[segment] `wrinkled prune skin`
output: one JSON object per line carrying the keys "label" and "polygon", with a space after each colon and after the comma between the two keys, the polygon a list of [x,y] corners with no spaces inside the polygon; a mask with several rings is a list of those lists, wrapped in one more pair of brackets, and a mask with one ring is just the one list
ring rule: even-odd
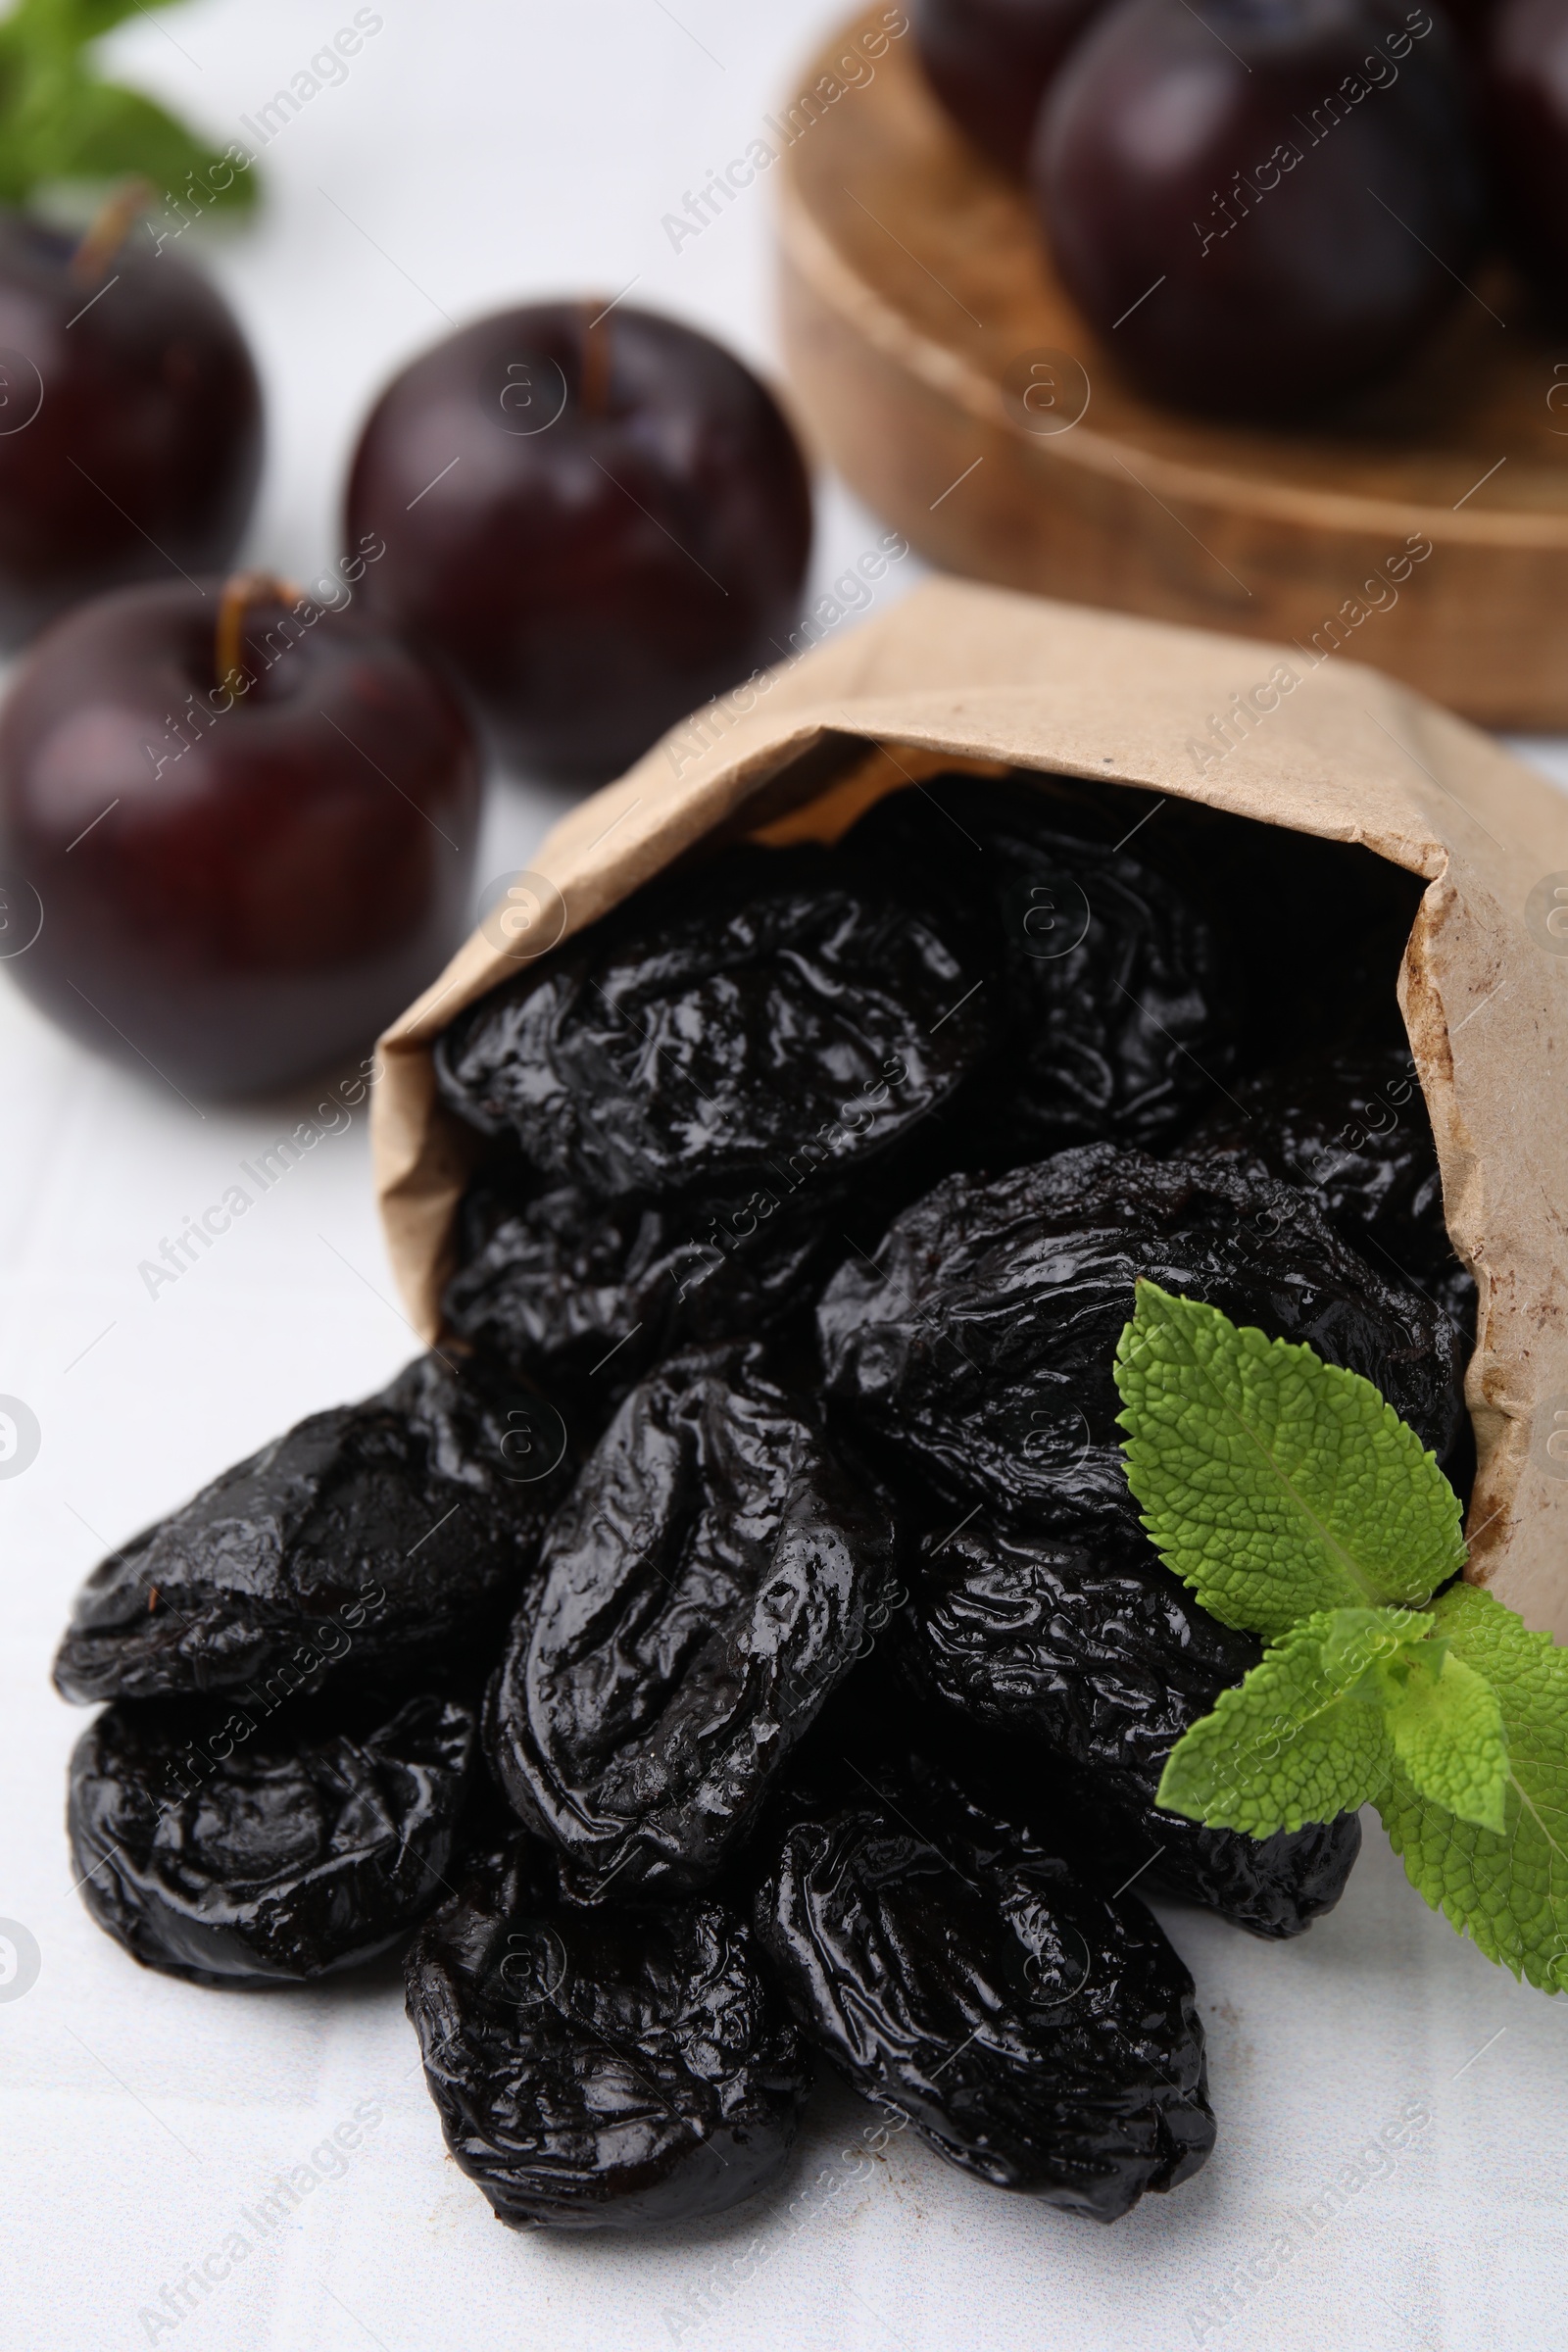
{"label": "wrinkled prune skin", "polygon": [[1095,1546],[1024,1535],[977,1519],[949,1538],[929,1537],[918,1587],[900,1623],[916,1627],[930,1681],[951,1706],[1003,1730],[1028,1729],[1049,1745],[1108,1777],[1152,1791],[1171,1746],[1260,1661],[1262,1645],[1253,1635],[1219,1624],[1163,1563],[1134,1521],[1110,1529]]}
{"label": "wrinkled prune skin", "polygon": [[761,1217],[745,1202],[706,1216],[689,1203],[600,1202],[571,1186],[525,1198],[505,1176],[476,1179],[465,1200],[459,1271],[448,1284],[443,1307],[448,1329],[518,1377],[535,1380],[548,1396],[578,1405],[586,1422],[602,1424],[622,1395],[657,1362],[687,1348],[760,1333],[805,1310],[845,1252],[837,1196],[820,1187],[810,1195],[806,1214],[771,1206]]}
{"label": "wrinkled prune skin", "polygon": [[549,1185],[575,1184],[604,1199],[721,1196],[758,1184],[795,1184],[830,1165],[842,1176],[895,1145],[925,1115],[948,1102],[989,1043],[985,1011],[953,951],[927,920],[888,892],[867,869],[829,850],[734,848],[650,886],[581,936],[461,1013],[433,1049],[437,1083],[449,1107],[489,1137],[514,1137]]}
{"label": "wrinkled prune skin", "polygon": [[1006,1167],[1081,1143],[1107,1141],[1157,1150],[1212,1099],[1235,1054],[1227,954],[1187,843],[1189,821],[1152,794],[1106,791],[1054,778],[991,782],[966,776],[896,792],[875,805],[847,837],[846,846],[910,897],[934,905],[972,971],[984,972],[998,1054],[983,1086],[971,1090],[968,1164]]}
{"label": "wrinkled prune skin", "polygon": [[420,1695],[387,1714],[367,1703],[297,1700],[267,1720],[196,1703],[117,1704],[102,1712],[77,1743],[71,1766],[68,1823],[74,1859],[87,1907],[102,1928],[148,1968],[213,1984],[300,1984],[352,1966],[395,1945],[439,1900],[478,1752],[473,1711],[440,1695]]}
{"label": "wrinkled prune skin", "polygon": [[759,1940],[802,2029],[857,2089],[904,2115],[937,2152],[977,2177],[1103,2223],[1125,2214],[1146,2189],[1166,2190],[1199,2170],[1213,2142],[1201,2030],[1187,1970],[1137,1899],[1114,1905],[1086,1885],[1028,1829],[988,1812],[934,1764],[891,1753],[833,1791],[819,1762],[786,1788],[767,1820],[775,1841],[763,1863],[754,1910]]}
{"label": "wrinkled prune skin", "polygon": [[911,1603],[897,1619],[901,1665],[916,1692],[942,1700],[957,1722],[1011,1737],[1010,1785],[1043,1793],[1039,1764],[1042,1749],[1059,1765],[1051,1828],[1070,1823],[1065,1849],[1107,1885],[1137,1871],[1139,1886],[1200,1902],[1260,1936],[1296,1936],[1338,1901],[1360,1848],[1360,1824],[1353,1814],[1263,1839],[1201,1826],[1156,1806],[1163,1763],[1178,1740],[1258,1662],[1262,1648],[1253,1636],[1220,1625],[1167,1568],[1130,1516],[1124,1527],[1109,1523],[1092,1546],[1018,1533],[976,1519],[950,1537],[928,1537]]}
{"label": "wrinkled prune skin", "polygon": [[1217,1306],[1239,1324],[1310,1346],[1326,1360],[1364,1375],[1443,1460],[1464,1438],[1461,1347],[1447,1316],[1418,1293],[1387,1280],[1351,1250],[1304,1195],[1251,1167],[1210,1159],[1162,1161],[1095,1145],[987,1182],[953,1176],[894,1221],[872,1266],[858,1256],[840,1268],[818,1305],[818,1326],[829,1396],[881,1453],[958,1511],[977,1503],[1036,1529],[1084,1533],[1127,1508],[1112,1359],[1141,1277]]}
{"label": "wrinkled prune skin", "polygon": [[1234,1084],[1233,1101],[1205,1119],[1184,1148],[1190,1152],[1258,1160],[1269,1172],[1305,1190],[1348,1241],[1384,1273],[1440,1299],[1455,1321],[1467,1349],[1474,1343],[1475,1284],[1456,1257],[1446,1224],[1437,1150],[1418,1075],[1407,1047],[1370,1045],[1305,1055],[1286,1068]]}
{"label": "wrinkled prune skin", "polygon": [[314,1415],[206,1487],[191,1501],[102,1562],[82,1587],[54,1667],[62,1695],[78,1702],[238,1690],[253,1683],[270,1703],[332,1678],[352,1682],[412,1669],[426,1674],[502,1631],[534,1563],[548,1512],[570,1481],[567,1467],[549,1470],[567,1443],[561,1417],[540,1399],[430,1354],[415,1360],[383,1391],[362,1403]]}
{"label": "wrinkled prune skin", "polygon": [[760,1975],[749,1926],[725,1904],[707,1896],[631,1912],[562,1905],[542,1851],[521,1838],[490,1861],[422,1928],[407,1960],[408,2011],[419,2036],[426,2081],[452,2155],[510,2227],[634,2230],[719,2213],[772,2181],[786,2161],[808,2085],[808,2064],[790,2020]]}
{"label": "wrinkled prune skin", "polygon": [[776,1770],[855,1663],[891,1564],[892,1529],[828,1454],[810,1409],[766,1377],[759,1348],[744,1346],[674,1358],[628,1396],[546,1535],[539,1581],[522,1605],[486,1703],[485,1741],[497,1777],[522,1821],[559,1851],[564,1886],[579,1901],[658,1899],[710,1883],[753,1823]]}
{"label": "wrinkled prune skin", "polygon": [[[1048,1759],[1037,1799],[1062,1826],[1062,1848],[1094,1883],[1114,1891],[1128,1886],[1200,1906],[1263,1940],[1290,1940],[1336,1907],[1362,1848],[1359,1815],[1349,1813],[1255,1841],[1243,1834],[1208,1829],[1153,1807],[1125,1802],[1101,1774],[1059,1758]],[[1004,1743],[1013,1774],[1023,1762],[1022,1741]],[[1031,1763],[1043,1753],[1031,1743],[1026,1753]],[[983,1757],[972,1768],[983,1779]]]}

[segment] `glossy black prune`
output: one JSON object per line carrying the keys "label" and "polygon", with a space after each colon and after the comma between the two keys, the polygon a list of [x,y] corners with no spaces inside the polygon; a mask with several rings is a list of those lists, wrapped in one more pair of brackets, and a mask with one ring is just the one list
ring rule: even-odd
{"label": "glossy black prune", "polygon": [[583,935],[463,1012],[434,1047],[437,1081],[447,1104],[488,1136],[512,1136],[550,1184],[577,1184],[606,1199],[731,1192],[755,1183],[795,1185],[873,1159],[951,1097],[987,1043],[984,1011],[950,945],[861,867],[826,850],[738,848],[650,885]]}
{"label": "glossy black prune", "polygon": [[1366,1376],[1441,1458],[1464,1436],[1461,1348],[1448,1317],[1418,1293],[1389,1281],[1355,1253],[1303,1194],[1251,1167],[1211,1159],[1161,1161],[1094,1145],[987,1182],[953,1176],[894,1221],[874,1263],[849,1258],[824,1293],[817,1315],[829,1396],[879,1448],[959,1512],[977,1503],[1037,1529],[1081,1533],[1128,1507],[1112,1359],[1141,1276],[1218,1307],[1238,1323],[1310,1346],[1325,1359]]}
{"label": "glossy black prune", "polygon": [[68,1819],[74,1868],[94,1920],[142,1964],[168,1973],[213,1984],[298,1983],[351,1966],[392,1946],[439,1900],[477,1753],[475,1720],[469,1708],[440,1696],[421,1694],[390,1712],[363,1702],[293,1701],[273,1715],[187,1702],[122,1703],[104,1710],[79,1740],[72,1760]]}
{"label": "glossy black prune", "polygon": [[984,973],[998,1050],[982,1088],[971,1089],[970,1164],[1012,1165],[1075,1144],[1104,1140],[1157,1149],[1212,1098],[1235,1054],[1227,954],[1209,910],[1203,874],[1192,856],[1187,815],[1150,795],[1046,778],[989,781],[964,775],[896,792],[876,804],[846,838],[845,847],[906,895],[934,905],[969,968]]}
{"label": "glossy black prune", "polygon": [[928,2144],[966,2172],[1105,2223],[1128,2211],[1146,2189],[1165,2190],[1199,2170],[1213,2142],[1201,2034],[1190,1975],[1137,1900],[1115,1905],[1083,1884],[1032,1832],[976,1804],[938,1766],[890,1755],[846,1797],[816,1764],[797,1804],[790,1786],[768,1820],[777,1841],[764,1860],[755,1912],[759,1939],[802,2028],[856,2088],[905,2115]]}
{"label": "glossy black prune", "polygon": [[521,1838],[482,1868],[421,1930],[407,1960],[408,2011],[419,2036],[427,2084],[453,2157],[509,2226],[633,2230],[719,2213],[769,2182],[784,2165],[809,2082],[808,2062],[790,2022],[760,1975],[749,1927],[723,1903],[707,1896],[631,1913],[562,1905],[542,1851]]}
{"label": "glossy black prune", "polygon": [[521,1819],[559,1850],[566,1889],[582,1901],[656,1899],[709,1883],[750,1828],[777,1769],[856,1661],[891,1560],[891,1529],[827,1453],[809,1407],[773,1385],[754,1345],[673,1358],[628,1396],[545,1537],[539,1581],[521,1607],[486,1704],[485,1740],[496,1775]]}
{"label": "glossy black prune", "polygon": [[326,1673],[345,1681],[411,1667],[425,1672],[490,1636],[498,1641],[535,1558],[546,1516],[569,1480],[559,1464],[567,1439],[559,1415],[539,1398],[474,1372],[461,1376],[433,1353],[415,1360],[383,1391],[361,1403],[314,1415],[209,1485],[187,1504],[104,1560],[82,1587],[55,1662],[56,1687],[75,1702],[234,1690],[254,1682],[268,1700],[318,1686]]}
{"label": "glossy black prune", "polygon": [[783,1203],[760,1210],[749,1201],[700,1210],[694,1202],[601,1201],[571,1186],[528,1197],[509,1175],[480,1174],[466,1197],[460,1229],[459,1269],[447,1286],[443,1308],[448,1329],[515,1374],[536,1380],[548,1396],[579,1402],[601,1425],[620,1396],[654,1364],[678,1348],[760,1333],[807,1307],[843,1255],[839,1194],[819,1186],[798,1211]]}
{"label": "glossy black prune", "polygon": [[[1102,1774],[1059,1757],[1046,1759],[1037,1799],[1061,1826],[1062,1848],[1095,1883],[1114,1892],[1128,1887],[1199,1905],[1263,1940],[1292,1939],[1338,1905],[1362,1847],[1360,1817],[1352,1812],[1255,1841],[1243,1834],[1206,1829],[1148,1805],[1123,1802]],[[1011,1788],[1025,1742],[1002,1742]],[[1026,1752],[1031,1771],[1043,1752],[1031,1743]],[[978,1778],[985,1778],[982,1757],[971,1765]]]}
{"label": "glossy black prune", "polygon": [[1456,1257],[1446,1224],[1437,1150],[1418,1075],[1407,1048],[1374,1045],[1317,1054],[1233,1087],[1233,1100],[1205,1120],[1184,1147],[1191,1152],[1259,1160],[1269,1172],[1307,1191],[1339,1230],[1384,1273],[1438,1298],[1452,1314],[1468,1344],[1474,1337],[1475,1285]]}
{"label": "glossy black prune", "polygon": [[[1271,1937],[1296,1935],[1337,1903],[1360,1847],[1359,1822],[1353,1814],[1263,1839],[1200,1826],[1155,1806],[1163,1762],[1178,1740],[1258,1662],[1262,1649],[1253,1636],[1219,1625],[1163,1564],[1131,1517],[1122,1528],[1109,1523],[1092,1546],[1007,1530],[975,1518],[953,1536],[928,1538],[912,1602],[898,1618],[901,1659],[916,1691],[943,1700],[959,1723],[1012,1736],[1009,1779],[1050,1809],[1052,1828],[1067,1824],[1066,1850],[1110,1884],[1136,1871],[1141,1889],[1162,1889],[1207,1906],[1252,1933]],[[1042,1749],[1066,1768],[1041,1785]]]}
{"label": "glossy black prune", "polygon": [[1132,1517],[1091,1546],[996,1526],[979,1517],[955,1534],[925,1540],[918,1586],[900,1623],[916,1628],[929,1679],[944,1698],[963,1713],[1004,1730],[1029,1729],[1042,1740],[1112,1780],[1152,1788],[1174,1742],[1259,1661],[1262,1646],[1254,1636],[1219,1624],[1163,1563]]}

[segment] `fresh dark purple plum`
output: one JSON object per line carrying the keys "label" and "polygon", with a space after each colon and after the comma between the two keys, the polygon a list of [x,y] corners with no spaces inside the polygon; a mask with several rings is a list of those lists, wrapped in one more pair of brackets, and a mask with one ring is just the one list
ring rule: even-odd
{"label": "fresh dark purple plum", "polygon": [[1087,23],[1104,4],[1104,0],[916,0],[910,15],[920,62],[936,94],[974,143],[1010,173],[1021,177],[1025,173],[1034,124],[1048,84]]}
{"label": "fresh dark purple plum", "polygon": [[0,643],[15,646],[71,605],[115,586],[220,569],[231,560],[249,516],[262,460],[262,398],[256,370],[237,321],[213,285],[174,255],[150,250],[145,242],[76,240],[21,214],[0,214]]}
{"label": "fresh dark purple plum", "polygon": [[730,354],[686,326],[633,308],[558,302],[481,319],[416,360],[383,393],[364,429],[348,488],[348,536],[380,533],[389,551],[367,583],[368,609],[449,669],[510,762],[566,781],[599,782],[625,767],[681,715],[784,654],[797,617],[811,537],[810,488],[791,429],[769,392]]}
{"label": "fresh dark purple plum", "polygon": [[329,612],[269,580],[241,579],[122,590],[54,623],[29,654],[0,716],[0,863],[11,899],[42,912],[42,928],[8,967],[29,998],[81,1041],[193,1097],[244,1095],[313,1074],[370,1040],[433,976],[464,933],[479,809],[478,756],[463,713],[444,682],[402,645],[349,613]]}
{"label": "fresh dark purple plum", "polygon": [[1568,0],[1502,0],[1487,20],[1483,35],[1483,70],[1492,160],[1507,240],[1544,292],[1561,309],[1568,294]]}
{"label": "fresh dark purple plum", "polygon": [[1073,49],[1042,110],[1031,170],[1044,224],[1065,283],[1127,372],[1154,397],[1212,414],[1287,421],[1372,381],[1405,358],[1454,300],[1479,248],[1484,209],[1476,134],[1456,41],[1441,14],[1396,0],[1205,0],[1200,12],[1178,0],[1118,0]]}

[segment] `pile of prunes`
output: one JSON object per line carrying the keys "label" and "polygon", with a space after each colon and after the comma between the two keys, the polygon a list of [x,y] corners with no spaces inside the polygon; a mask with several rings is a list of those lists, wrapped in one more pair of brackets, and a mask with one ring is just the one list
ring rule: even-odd
{"label": "pile of prunes", "polygon": [[1141,1897],[1157,1889],[1268,1938],[1296,1936],[1337,1902],[1359,1846],[1354,1816],[1258,1841],[1157,1810],[1163,1757],[1260,1651],[1209,1617],[1153,1553],[1125,1488],[1111,1358],[1141,1275],[1367,1375],[1465,1488],[1472,1468],[1461,1390],[1476,1298],[1445,1232],[1435,1148],[1395,998],[1420,884],[1365,853],[1106,785],[949,775],[878,800],[834,846],[710,845],[462,1013],[434,1050],[439,1095],[472,1143],[439,1346],[367,1402],[312,1417],[100,1565],[82,1592],[55,1672],[68,1698],[108,1702],[75,1750],[69,1804],[75,1866],[92,1915],[142,1963],[209,1984],[310,1982],[400,1945],[428,2083],[455,2158],[511,2225],[627,2228],[722,2211],[780,2173],[808,2092],[812,2052],[968,2173],[1105,2222],[1196,2172],[1215,2136],[1193,1981]]}

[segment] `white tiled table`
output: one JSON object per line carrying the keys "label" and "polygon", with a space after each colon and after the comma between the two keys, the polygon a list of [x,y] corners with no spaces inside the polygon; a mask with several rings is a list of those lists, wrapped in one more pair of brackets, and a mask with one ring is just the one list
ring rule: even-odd
{"label": "white tiled table", "polygon": [[[1229,2352],[1537,2352],[1561,2343],[1568,2236],[1568,2006],[1520,1989],[1455,1939],[1407,1890],[1376,1826],[1342,1908],[1296,1945],[1270,1949],[1191,1912],[1168,1914],[1208,2021],[1220,2148],[1200,2180],[1106,2232],[970,2184],[905,2137],[868,2163],[852,2157],[869,2112],[834,2088],[820,2094],[787,2186],[731,2219],[645,2243],[514,2237],[445,2158],[391,1969],[326,1993],[214,1995],[140,1972],[91,1926],[72,1887],[61,1825],[65,1758],[80,1723],[49,1693],[46,1665],[74,1586],[102,1549],[301,1414],[377,1386],[415,1348],[395,1301],[373,1213],[364,1114],[327,1138],[175,1285],[149,1298],[136,1266],[319,1098],[198,1117],[171,1093],[87,1060],[0,983],[0,1392],[24,1397],[42,1426],[37,1461],[0,1486],[0,1912],[37,1939],[41,1972],[24,1998],[0,2001],[0,2352],[103,2352],[154,2342],[233,2352],[641,2352],[642,2347],[1152,2352],[1221,2341]],[[710,167],[743,150],[835,7],[830,0],[381,1],[382,29],[269,147],[267,215],[213,260],[259,345],[273,419],[268,488],[249,554],[298,575],[330,560],[342,460],[375,383],[445,325],[517,293],[621,285],[711,327],[765,364],[770,352],[766,186],[675,251],[660,221]],[[221,128],[266,102],[354,12],[344,0],[206,0],[118,35],[126,70]],[[494,794],[480,879],[522,862],[559,802],[513,784]],[[827,581],[875,535],[873,521],[829,490],[818,571]],[[258,2214],[280,2175],[294,2185],[285,2227]],[[357,2146],[334,2156],[331,2133],[359,2116]]]}

